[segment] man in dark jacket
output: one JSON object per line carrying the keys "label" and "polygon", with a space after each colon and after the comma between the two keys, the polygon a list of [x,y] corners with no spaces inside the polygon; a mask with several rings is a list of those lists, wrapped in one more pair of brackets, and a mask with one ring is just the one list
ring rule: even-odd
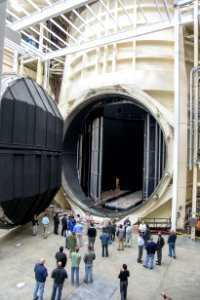
{"label": "man in dark jacket", "polygon": [[96,259],[96,255],[95,254],[92,250],[91,246],[88,246],[88,252],[85,254],[83,259],[85,264],[85,277],[84,282],[86,283],[90,283],[88,282],[92,283],[93,281],[93,260]]}
{"label": "man in dark jacket", "polygon": [[[100,236],[101,241],[102,245],[102,257],[104,257],[104,253],[108,258],[108,245],[110,240],[110,236],[109,235],[106,231],[106,228],[103,228],[103,232]],[[105,254],[104,252],[105,250]]]}
{"label": "man in dark jacket", "polygon": [[168,237],[169,252],[169,256],[175,258],[176,258],[176,241],[177,237],[175,232],[173,231],[171,231]]}
{"label": "man in dark jacket", "polygon": [[69,277],[68,276],[66,270],[62,267],[62,263],[60,262],[58,262],[58,267],[55,269],[53,271],[51,276],[54,280],[53,289],[52,293],[51,300],[55,300],[56,296],[56,293],[58,289],[58,295],[57,300],[61,300],[61,297],[63,285],[65,279]]}
{"label": "man in dark jacket", "polygon": [[45,260],[46,259],[42,258],[38,261],[40,262],[36,264],[34,269],[35,275],[35,279],[36,281],[33,295],[33,299],[36,300],[43,300],[44,289],[47,276],[48,276],[48,273],[46,267],[44,266]]}
{"label": "man in dark jacket", "polygon": [[144,242],[145,248],[146,246],[151,234],[151,232],[148,224],[146,224],[146,228],[144,232]]}
{"label": "man in dark jacket", "polygon": [[108,223],[108,224],[105,229],[106,229],[105,233],[106,231],[109,236],[109,244],[112,244],[112,240],[113,226],[110,220]]}
{"label": "man in dark jacket", "polygon": [[127,294],[128,280],[129,275],[130,277],[130,273],[127,269],[127,265],[125,264],[123,264],[119,274],[118,277],[120,280],[120,288],[121,300],[125,300],[127,298]]}
{"label": "man in dark jacket", "polygon": [[59,249],[59,253],[58,251],[55,255],[55,257],[57,261],[57,263],[59,262],[63,263],[62,264],[63,269],[66,265],[67,261],[67,255],[63,252],[63,248],[62,245]]}
{"label": "man in dark jacket", "polygon": [[54,221],[54,234],[58,235],[58,230],[60,221],[59,218],[58,213],[56,212],[53,219]]}
{"label": "man in dark jacket", "polygon": [[154,269],[153,268],[154,258],[155,253],[157,249],[156,243],[153,241],[153,237],[150,237],[150,239],[147,243],[146,248],[145,246],[147,253],[144,265],[142,265],[146,268],[148,268],[148,261],[150,265],[150,270]]}
{"label": "man in dark jacket", "polygon": [[96,238],[97,232],[96,228],[95,228],[93,223],[91,222],[87,232],[88,238],[88,245],[91,246],[92,250],[93,252],[94,250],[94,246]]}
{"label": "man in dark jacket", "polygon": [[67,230],[68,224],[67,216],[65,213],[61,220],[62,225],[61,236],[65,235],[65,231]]}
{"label": "man in dark jacket", "polygon": [[161,266],[162,254],[162,249],[165,244],[164,238],[161,236],[161,232],[158,233],[157,248],[157,262],[156,264],[160,266]]}

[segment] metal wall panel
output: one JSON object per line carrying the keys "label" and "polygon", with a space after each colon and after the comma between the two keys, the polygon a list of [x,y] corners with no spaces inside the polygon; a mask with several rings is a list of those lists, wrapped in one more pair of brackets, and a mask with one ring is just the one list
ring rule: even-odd
{"label": "metal wall panel", "polygon": [[143,184],[143,200],[147,200],[152,193],[154,192],[160,181],[163,175],[165,167],[166,158],[166,154],[165,152],[166,146],[163,134],[161,128],[157,122],[150,114],[146,114],[145,118],[144,129],[144,161]]}

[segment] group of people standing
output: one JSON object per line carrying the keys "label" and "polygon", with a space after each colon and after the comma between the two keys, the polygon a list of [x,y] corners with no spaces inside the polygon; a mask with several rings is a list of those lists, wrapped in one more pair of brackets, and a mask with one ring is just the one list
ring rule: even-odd
{"label": "group of people standing", "polygon": [[[54,227],[54,234],[58,235],[59,226],[60,222],[62,226],[61,231],[61,236],[65,236],[66,240],[65,247],[69,249],[69,258],[71,261],[71,284],[74,285],[74,284],[79,285],[79,266],[81,262],[82,258],[79,252],[79,248],[83,246],[82,236],[83,232],[83,225],[81,224],[81,220],[80,215],[76,215],[76,219],[72,213],[67,217],[66,213],[61,219],[61,223],[57,212],[53,217]],[[62,294],[63,284],[65,280],[68,276],[67,272],[65,268],[67,263],[67,256],[64,252],[64,248],[61,246],[55,256],[57,267],[52,271],[51,276],[54,280],[52,292],[51,300],[55,300],[57,295],[57,299],[60,300]],[[85,276],[84,283],[93,283],[93,260],[95,260],[96,256],[94,252],[94,245],[96,237],[97,232],[95,227],[93,223],[88,224],[88,247],[87,251],[83,257],[83,260],[85,264]],[[43,300],[44,289],[46,280],[48,276],[48,272],[45,266],[45,259],[41,258],[35,266],[34,270],[35,274],[35,281],[36,281],[34,290],[33,295],[33,300]],[[47,239],[47,227],[50,222],[46,213],[42,219],[44,231],[43,236]],[[32,221],[33,235],[37,235],[37,231],[38,221],[37,216],[34,216]]]}
{"label": "group of people standing", "polygon": [[[53,219],[54,223],[54,234],[58,235],[59,223],[62,226],[60,234],[66,238],[65,248],[69,249],[69,258],[71,261],[71,284],[79,286],[79,267],[82,260],[85,265],[85,271],[84,282],[87,284],[93,282],[93,262],[96,258],[95,249],[95,243],[97,235],[97,230],[95,227],[91,215],[89,223],[86,218],[85,226],[83,227],[80,215],[75,216],[71,213],[68,217],[65,213],[60,220],[58,215],[56,212]],[[114,241],[117,236],[117,251],[123,251],[125,247],[131,247],[133,240],[133,227],[128,217],[124,222],[117,227],[116,223],[109,220],[103,224],[102,232],[99,236],[102,248],[102,257],[109,257],[109,247]],[[161,266],[162,256],[162,249],[165,244],[164,239],[159,231],[158,238],[156,242],[154,242],[149,227],[142,221],[138,228],[139,235],[137,240],[138,248],[138,253],[137,262],[142,263],[145,268],[148,268],[153,269],[155,252],[157,252],[157,265]],[[51,300],[55,300],[57,295],[57,299],[60,300],[62,294],[63,284],[68,275],[65,268],[67,263],[67,256],[64,252],[64,247],[61,246],[55,256],[57,267],[52,271],[51,276],[54,282],[53,285]],[[34,268],[36,282],[33,295],[33,300],[43,300],[45,282],[48,275],[48,272],[45,266],[45,259],[41,258]],[[118,277],[120,280],[120,288],[121,300],[125,300],[127,296],[128,278],[130,275],[127,264],[123,264],[120,270]],[[175,232],[171,232],[168,238],[169,252],[169,256],[176,258],[176,252],[175,248],[176,236]],[[88,237],[88,248],[82,259],[82,257],[79,250],[83,245],[83,229]],[[47,231],[46,227],[49,224],[46,219],[49,216],[45,215],[42,219],[42,223],[44,227],[44,236],[46,239]],[[142,259],[144,247],[146,250],[146,257],[143,263]],[[35,222],[38,222],[36,217]]]}
{"label": "group of people standing", "polygon": [[[57,267],[52,271],[51,276],[53,280],[53,287],[52,291],[51,300],[55,300],[57,295],[57,300],[61,300],[64,281],[69,277],[65,268],[67,263],[67,255],[64,253],[62,245],[59,250],[55,255]],[[34,270],[35,274],[35,286],[33,294],[33,300],[43,300],[44,289],[46,280],[48,276],[48,272],[45,266],[45,259],[41,258],[35,266]],[[82,258],[77,246],[74,251],[70,253],[69,257],[71,261],[71,284],[74,285],[74,284],[79,285],[79,268]],[[88,251],[84,254],[83,260],[85,264],[85,277],[84,282],[87,284],[93,282],[93,262],[96,257],[95,253],[92,251],[91,246],[88,246]]]}
{"label": "group of people standing", "polygon": [[[153,237],[150,230],[148,225],[146,225],[143,220],[138,228],[139,234],[138,241],[137,239],[138,247],[138,256],[137,261],[138,263],[142,263],[143,250],[145,247],[146,251],[146,257],[143,266],[148,269],[148,263],[151,271],[153,269],[155,252],[156,253],[157,251],[157,259],[156,264],[161,267],[162,257],[162,250],[165,244],[165,241],[161,234],[161,232],[158,232],[157,242],[154,242]],[[168,237],[168,241],[167,241],[169,249],[169,253],[168,256],[173,257],[175,260],[176,256],[176,241],[177,237],[175,232],[171,231]]]}

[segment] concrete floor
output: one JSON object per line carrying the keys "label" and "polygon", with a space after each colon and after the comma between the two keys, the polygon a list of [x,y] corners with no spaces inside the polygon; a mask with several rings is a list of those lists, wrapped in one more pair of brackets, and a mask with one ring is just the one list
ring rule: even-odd
{"label": "concrete floor", "polygon": [[[136,262],[137,257],[136,234],[134,240],[132,248],[127,248],[123,251],[117,251],[117,244],[115,241],[109,248],[109,258],[102,258],[101,253],[100,240],[97,238],[95,250],[97,258],[94,264],[94,278],[101,279],[117,287],[116,291],[110,299],[115,300],[120,299],[118,274],[120,268],[123,263],[127,264],[131,275],[129,280],[128,293],[128,300],[155,300],[162,299],[160,292],[165,291],[172,299],[180,300],[200,300],[200,274],[199,259],[200,247],[198,242],[191,242],[189,238],[179,236],[177,244],[177,259],[169,258],[166,244],[163,251],[163,264],[161,267],[157,266],[152,270],[146,269],[140,264]],[[55,261],[54,256],[60,246],[64,244],[64,237],[53,235],[51,226],[49,235],[47,239],[42,239],[42,226],[40,225],[37,237],[32,237],[31,224],[12,230],[1,230],[0,235],[0,264],[1,268],[0,277],[0,300],[31,300],[34,286],[34,274],[33,269],[35,264],[41,256],[46,258],[46,264],[49,274],[45,287],[44,300],[51,299],[52,285],[51,273],[55,265]],[[63,299],[71,299],[78,300],[80,297],[68,297],[76,287],[71,285],[70,280],[70,263],[68,260],[67,269],[69,277],[65,282],[63,290]],[[84,264],[82,261],[80,269],[80,281],[83,282],[84,276]],[[83,256],[88,246],[85,244],[80,251]],[[98,299],[105,299],[105,289],[102,287],[102,294]],[[87,236],[84,234],[84,242],[87,243]],[[90,286],[90,290],[95,289],[95,284],[94,287]],[[84,300],[90,300],[88,295]],[[153,238],[156,240],[157,236]]]}

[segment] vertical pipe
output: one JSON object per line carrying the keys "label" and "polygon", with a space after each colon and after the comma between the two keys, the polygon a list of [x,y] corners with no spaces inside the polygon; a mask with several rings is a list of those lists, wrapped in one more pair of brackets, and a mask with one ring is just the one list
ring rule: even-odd
{"label": "vertical pipe", "polygon": [[46,91],[48,91],[49,79],[49,64],[50,62],[49,61],[45,61],[45,67],[44,78],[44,82],[43,86]]}
{"label": "vertical pipe", "polygon": [[193,100],[194,96],[193,94],[194,82],[193,78],[196,71],[200,70],[200,67],[193,67],[190,72],[190,133],[189,156],[189,169],[192,170],[193,164],[193,129],[194,131],[193,122]]}
{"label": "vertical pipe", "polygon": [[193,164],[193,77],[194,67],[190,72],[190,131],[189,138],[190,136],[189,145],[189,170],[192,170]]}
{"label": "vertical pipe", "polygon": [[1,80],[3,65],[3,59],[4,45],[5,29],[6,12],[6,7],[7,1],[0,1],[0,95],[1,93]]}
{"label": "vertical pipe", "polygon": [[[38,59],[37,63],[37,67],[36,82],[41,85],[42,85],[43,79],[43,65],[41,59]],[[40,23],[40,29],[39,44],[39,51],[43,52],[43,40],[44,28]]]}
{"label": "vertical pipe", "polygon": [[[195,133],[196,137],[195,138],[196,144],[196,148],[194,150],[194,160],[196,164],[198,160],[198,143],[199,145],[198,138],[198,127],[199,111],[198,113],[199,109],[199,105],[198,92],[198,78],[196,78],[195,81]],[[197,75],[199,74],[194,74]]]}
{"label": "vertical pipe", "polygon": [[174,139],[173,160],[173,165],[174,169],[173,178],[172,202],[172,230],[176,230],[176,216],[177,212],[178,192],[178,179],[179,157],[179,118],[180,120],[179,111],[180,89],[180,71],[179,50],[180,52],[179,45],[180,41],[179,30],[179,6],[175,6],[175,15],[174,36],[174,121],[175,119],[174,128]]}
{"label": "vertical pipe", "polygon": [[19,73],[22,77],[24,74],[24,61],[23,57],[21,57],[20,62],[19,71]]}
{"label": "vertical pipe", "polygon": [[16,50],[14,51],[13,60],[13,64],[12,71],[17,74],[18,72],[18,51]]}
{"label": "vertical pipe", "polygon": [[[194,156],[193,173],[193,180],[192,199],[192,217],[195,218],[196,216],[196,207],[197,187],[197,162],[196,160],[198,144],[198,103],[199,99],[197,99],[196,90],[195,88],[195,100],[196,104],[195,108],[197,111],[195,112],[194,127],[194,133],[193,142],[194,148],[193,152]],[[196,0],[194,2],[194,66],[198,66],[198,1]],[[192,240],[195,240],[195,226],[191,228],[191,236]],[[194,81],[198,83],[198,79],[197,75],[198,75],[195,71],[194,77]]]}

